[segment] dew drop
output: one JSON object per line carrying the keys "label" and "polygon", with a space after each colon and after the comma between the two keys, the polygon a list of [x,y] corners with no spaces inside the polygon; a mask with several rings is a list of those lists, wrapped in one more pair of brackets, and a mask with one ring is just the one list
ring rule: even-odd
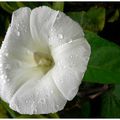
{"label": "dew drop", "polygon": [[53,94],[53,90],[51,90],[51,94]]}
{"label": "dew drop", "polygon": [[3,84],[7,83],[6,82],[6,80],[3,80]]}
{"label": "dew drop", "polygon": [[46,97],[49,97],[49,94],[46,94]]}
{"label": "dew drop", "polygon": [[8,82],[11,80],[9,79],[5,80]]}
{"label": "dew drop", "polygon": [[19,105],[17,105],[20,110],[21,108],[21,106]]}
{"label": "dew drop", "polygon": [[4,65],[0,63],[0,67],[2,67]]}
{"label": "dew drop", "polygon": [[8,46],[4,45],[4,49],[8,48],[6,47]]}
{"label": "dew drop", "polygon": [[18,36],[20,36],[20,32],[18,30],[17,35]]}
{"label": "dew drop", "polygon": [[25,30],[25,34],[27,32],[26,28]]}
{"label": "dew drop", "polygon": [[44,104],[45,103],[45,99],[41,99],[40,102]]}
{"label": "dew drop", "polygon": [[5,53],[6,58],[8,55],[8,53]]}
{"label": "dew drop", "polygon": [[1,50],[1,54],[2,54],[6,51],[3,50]]}
{"label": "dew drop", "polygon": [[9,70],[10,69],[10,65],[8,63],[5,67],[6,70]]}
{"label": "dew drop", "polygon": [[15,111],[16,107],[14,104],[13,104],[11,104],[11,109],[12,107]]}
{"label": "dew drop", "polygon": [[28,103],[28,100],[25,100],[25,103]]}
{"label": "dew drop", "polygon": [[5,75],[4,78],[7,79],[7,75]]}
{"label": "dew drop", "polygon": [[17,26],[19,27],[19,23]]}
{"label": "dew drop", "polygon": [[4,75],[2,75],[1,77],[0,75],[1,79],[4,79]]}
{"label": "dew drop", "polygon": [[57,111],[59,109],[59,105],[57,105],[55,107]]}
{"label": "dew drop", "polygon": [[2,57],[1,53],[0,55],[0,59]]}
{"label": "dew drop", "polygon": [[57,16],[57,19],[60,19],[61,15],[59,13]]}
{"label": "dew drop", "polygon": [[58,38],[61,39],[63,39],[63,35],[62,34],[58,34]]}
{"label": "dew drop", "polygon": [[71,40],[67,43],[72,43],[72,40]]}
{"label": "dew drop", "polygon": [[53,29],[51,27],[51,32],[53,32]]}
{"label": "dew drop", "polygon": [[4,74],[3,70],[0,70],[0,74]]}
{"label": "dew drop", "polygon": [[60,81],[59,79],[60,83],[63,83],[63,80],[60,79]]}
{"label": "dew drop", "polygon": [[72,54],[70,57],[71,58],[73,58]]}
{"label": "dew drop", "polygon": [[37,108],[34,108],[34,113],[37,113]]}
{"label": "dew drop", "polygon": [[65,69],[68,67],[64,66],[62,67]]}
{"label": "dew drop", "polygon": [[89,57],[86,57],[87,62],[89,59]]}

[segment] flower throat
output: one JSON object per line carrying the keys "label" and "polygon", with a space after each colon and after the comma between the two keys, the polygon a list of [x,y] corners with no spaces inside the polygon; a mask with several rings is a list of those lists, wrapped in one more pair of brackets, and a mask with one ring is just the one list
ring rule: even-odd
{"label": "flower throat", "polygon": [[50,55],[44,54],[39,52],[35,52],[34,55],[34,59],[36,63],[37,67],[38,67],[45,73],[49,71],[53,66],[54,65],[54,61]]}

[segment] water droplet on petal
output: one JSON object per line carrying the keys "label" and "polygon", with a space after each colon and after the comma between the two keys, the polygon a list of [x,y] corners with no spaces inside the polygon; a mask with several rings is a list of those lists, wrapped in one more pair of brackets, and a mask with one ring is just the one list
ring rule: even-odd
{"label": "water droplet on petal", "polygon": [[67,43],[72,43],[74,41],[71,40]]}
{"label": "water droplet on petal", "polygon": [[6,58],[8,55],[8,53],[5,53]]}
{"label": "water droplet on petal", "polygon": [[46,97],[49,97],[49,94],[46,94]]}
{"label": "water droplet on petal", "polygon": [[14,104],[11,104],[11,106],[15,111],[16,107]]}
{"label": "water droplet on petal", "polygon": [[70,57],[71,58],[73,58],[72,54]]}
{"label": "water droplet on petal", "polygon": [[20,36],[20,32],[18,30],[17,35],[18,36]]}
{"label": "water droplet on petal", "polygon": [[17,105],[18,109],[21,109],[21,106],[19,104]]}
{"label": "water droplet on petal", "polygon": [[45,103],[45,99],[41,99],[40,101],[43,105]]}
{"label": "water droplet on petal", "polygon": [[4,45],[4,49],[8,48],[6,47],[8,46]]}
{"label": "water droplet on petal", "polygon": [[25,100],[25,103],[28,103],[28,100]]}
{"label": "water droplet on petal", "polygon": [[7,75],[5,75],[4,78],[7,79]]}
{"label": "water droplet on petal", "polygon": [[0,59],[2,57],[1,53],[0,55]]}
{"label": "water droplet on petal", "polygon": [[68,67],[64,66],[62,67],[65,69]]}
{"label": "water droplet on petal", "polygon": [[2,75],[0,76],[2,80],[4,79],[4,75]]}
{"label": "water droplet on petal", "polygon": [[5,67],[6,70],[9,70],[11,68],[9,64],[8,63]]}
{"label": "water droplet on petal", "polygon": [[6,79],[7,82],[11,81],[9,80],[11,79]]}
{"label": "water droplet on petal", "polygon": [[60,19],[61,15],[59,13],[57,16],[57,19]]}
{"label": "water droplet on petal", "polygon": [[63,80],[60,79],[60,81],[59,79],[60,83],[63,83]]}
{"label": "water droplet on petal", "polygon": [[2,67],[4,65],[0,63],[0,67]]}
{"label": "water droplet on petal", "polygon": [[26,28],[25,31],[26,32],[27,32]]}
{"label": "water droplet on petal", "polygon": [[34,112],[32,113],[37,113],[37,108],[34,108]]}
{"label": "water droplet on petal", "polygon": [[87,62],[89,59],[89,57],[86,57]]}
{"label": "water droplet on petal", "polygon": [[3,70],[0,70],[0,74],[4,74]]}
{"label": "water droplet on petal", "polygon": [[19,23],[17,26],[19,27]]}
{"label": "water droplet on petal", "polygon": [[6,50],[1,50],[1,54],[3,54],[5,51]]}
{"label": "water droplet on petal", "polygon": [[59,109],[59,105],[57,105],[55,107],[57,111]]}
{"label": "water droplet on petal", "polygon": [[51,32],[53,32],[53,29],[51,27]]}
{"label": "water droplet on petal", "polygon": [[6,82],[6,80],[3,80],[3,84],[7,83]]}
{"label": "water droplet on petal", "polygon": [[58,38],[61,39],[63,39],[63,35],[62,34],[58,34]]}
{"label": "water droplet on petal", "polygon": [[53,90],[51,90],[51,94],[53,94]]}

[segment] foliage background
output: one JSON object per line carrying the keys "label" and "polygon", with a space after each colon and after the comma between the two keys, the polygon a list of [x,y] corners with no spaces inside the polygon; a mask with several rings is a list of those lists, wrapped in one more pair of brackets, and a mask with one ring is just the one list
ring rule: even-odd
{"label": "foliage background", "polygon": [[120,59],[120,18],[119,13],[120,15],[120,3],[115,2],[109,3],[111,2],[0,2],[0,45],[4,39],[4,37],[11,20],[11,16],[13,11],[21,7],[27,6],[33,9],[34,8],[42,5],[46,5],[54,9],[63,11],[73,19],[79,23],[83,27],[86,37],[92,48],[92,52],[87,71],[86,72],[82,84],[79,89],[79,91],[77,95],[72,101],[68,102],[64,110],[54,114],[42,115],[21,115],[14,111],[9,108],[8,104],[0,99],[0,118],[119,118],[120,116]]}

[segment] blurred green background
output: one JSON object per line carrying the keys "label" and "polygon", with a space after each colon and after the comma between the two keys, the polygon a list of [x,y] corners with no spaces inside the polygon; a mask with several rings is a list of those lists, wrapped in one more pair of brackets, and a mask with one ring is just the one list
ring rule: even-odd
{"label": "blurred green background", "polygon": [[8,104],[0,99],[0,118],[119,118],[120,116],[120,59],[120,18],[119,13],[120,15],[120,3],[116,2],[60,2],[0,2],[0,45],[4,39],[6,32],[11,20],[12,12],[18,8],[26,6],[32,9],[39,6],[45,5],[57,10],[63,11],[69,16],[76,21],[84,28],[85,36],[90,44],[92,49],[92,52],[87,71],[86,72],[82,83],[76,96],[72,101],[68,102],[64,109],[58,113],[45,115],[22,115],[15,112],[9,108]]}

